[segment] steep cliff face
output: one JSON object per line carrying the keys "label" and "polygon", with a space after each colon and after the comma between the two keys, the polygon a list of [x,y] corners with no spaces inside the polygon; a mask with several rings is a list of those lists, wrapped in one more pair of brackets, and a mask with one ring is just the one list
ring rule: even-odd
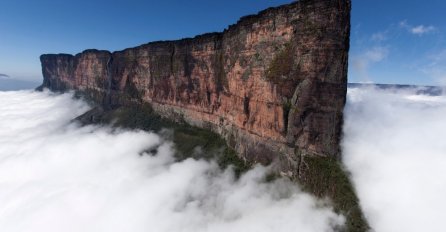
{"label": "steep cliff face", "polygon": [[214,131],[219,134],[247,161],[266,163],[275,162],[283,174],[301,178],[305,169],[303,157],[310,156],[339,157],[340,151],[339,145],[343,107],[345,103],[347,82],[347,67],[350,25],[350,0],[301,0],[290,4],[265,10],[256,15],[244,17],[223,32],[201,35],[191,39],[155,42],[124,50],[111,53],[107,51],[87,50],[77,55],[55,54],[41,55],[44,80],[42,87],[60,91],[74,89],[93,94],[98,102],[107,107],[117,107],[127,101],[141,101],[150,103],[156,112],[165,117]]}

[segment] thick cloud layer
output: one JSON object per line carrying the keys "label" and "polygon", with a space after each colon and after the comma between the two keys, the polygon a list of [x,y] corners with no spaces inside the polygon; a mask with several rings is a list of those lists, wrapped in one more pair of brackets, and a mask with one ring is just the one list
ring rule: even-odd
{"label": "thick cloud layer", "polygon": [[[69,121],[89,108],[84,103],[72,100],[70,95],[59,95],[22,91],[18,92],[0,92],[0,232],[22,231],[69,232],[108,231],[256,231],[301,231],[306,232],[331,231],[333,227],[343,223],[343,217],[336,214],[322,202],[317,201],[309,195],[301,192],[297,187],[284,180],[279,180],[268,184],[263,181],[267,168],[257,167],[245,174],[239,181],[235,181],[231,170],[220,171],[214,163],[189,159],[182,162],[173,162],[171,143],[163,140],[157,135],[140,131],[121,131],[90,126],[81,128]],[[143,152],[158,145],[158,155],[152,156]]]}
{"label": "thick cloud layer", "polygon": [[435,232],[445,231],[446,185],[446,96],[436,96],[416,95],[413,91],[364,89],[349,89],[344,130],[345,136],[343,144],[344,156],[344,162],[353,175],[353,180],[357,188],[359,197],[367,218],[374,229],[379,232],[393,232],[397,231],[414,232],[424,231]]}

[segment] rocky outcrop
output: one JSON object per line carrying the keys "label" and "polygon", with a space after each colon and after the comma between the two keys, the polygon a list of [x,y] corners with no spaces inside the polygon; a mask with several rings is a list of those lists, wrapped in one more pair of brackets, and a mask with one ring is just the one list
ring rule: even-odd
{"label": "rocky outcrop", "polygon": [[65,54],[49,54],[41,56],[44,81],[42,87],[60,91],[73,89],[92,94],[96,100],[104,106],[112,108],[129,101],[140,101],[150,103],[154,110],[164,117],[214,131],[219,134],[247,161],[265,163],[275,162],[283,175],[299,177],[305,169],[302,156],[340,157],[339,145],[342,121],[342,113],[346,98],[350,21],[350,0],[301,0],[287,5],[265,10],[256,15],[244,17],[221,33],[213,33],[182,40],[153,42],[133,48],[115,52],[88,50],[74,56]]}

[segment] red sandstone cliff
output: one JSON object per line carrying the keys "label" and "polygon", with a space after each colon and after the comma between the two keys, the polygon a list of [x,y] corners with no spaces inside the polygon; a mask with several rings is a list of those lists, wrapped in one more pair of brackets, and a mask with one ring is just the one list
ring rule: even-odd
{"label": "red sandstone cliff", "polygon": [[43,86],[53,90],[74,89],[95,94],[97,100],[105,106],[118,106],[124,99],[138,99],[149,103],[162,116],[212,130],[220,134],[246,160],[265,163],[276,160],[284,174],[298,175],[301,158],[307,155],[339,157],[340,151],[339,145],[342,121],[342,113],[346,96],[350,22],[350,0],[302,0],[290,4],[265,10],[256,15],[241,18],[239,22],[220,33],[205,34],[191,39],[155,42],[116,52],[88,50],[74,56],[63,54],[50,54],[41,56],[44,81]]}

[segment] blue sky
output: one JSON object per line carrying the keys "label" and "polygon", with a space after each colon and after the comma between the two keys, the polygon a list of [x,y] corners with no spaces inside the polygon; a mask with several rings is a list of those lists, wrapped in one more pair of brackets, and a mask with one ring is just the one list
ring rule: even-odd
{"label": "blue sky", "polygon": [[[0,0],[0,72],[19,79],[41,81],[41,74],[39,56],[44,53],[77,53],[88,48],[118,50],[157,40],[168,40],[194,36],[206,32],[221,31],[229,25],[234,23],[242,16],[255,13],[270,6],[275,6],[291,2],[287,0],[261,0],[251,1],[229,0],[224,1],[196,0],[185,1],[175,0],[151,1],[125,0],[81,0],[71,1],[41,0],[37,1],[25,0]],[[433,85],[446,84],[446,18],[444,14],[446,2],[441,0],[420,1],[386,0],[353,0],[351,48],[350,53],[349,82],[365,82]]]}

